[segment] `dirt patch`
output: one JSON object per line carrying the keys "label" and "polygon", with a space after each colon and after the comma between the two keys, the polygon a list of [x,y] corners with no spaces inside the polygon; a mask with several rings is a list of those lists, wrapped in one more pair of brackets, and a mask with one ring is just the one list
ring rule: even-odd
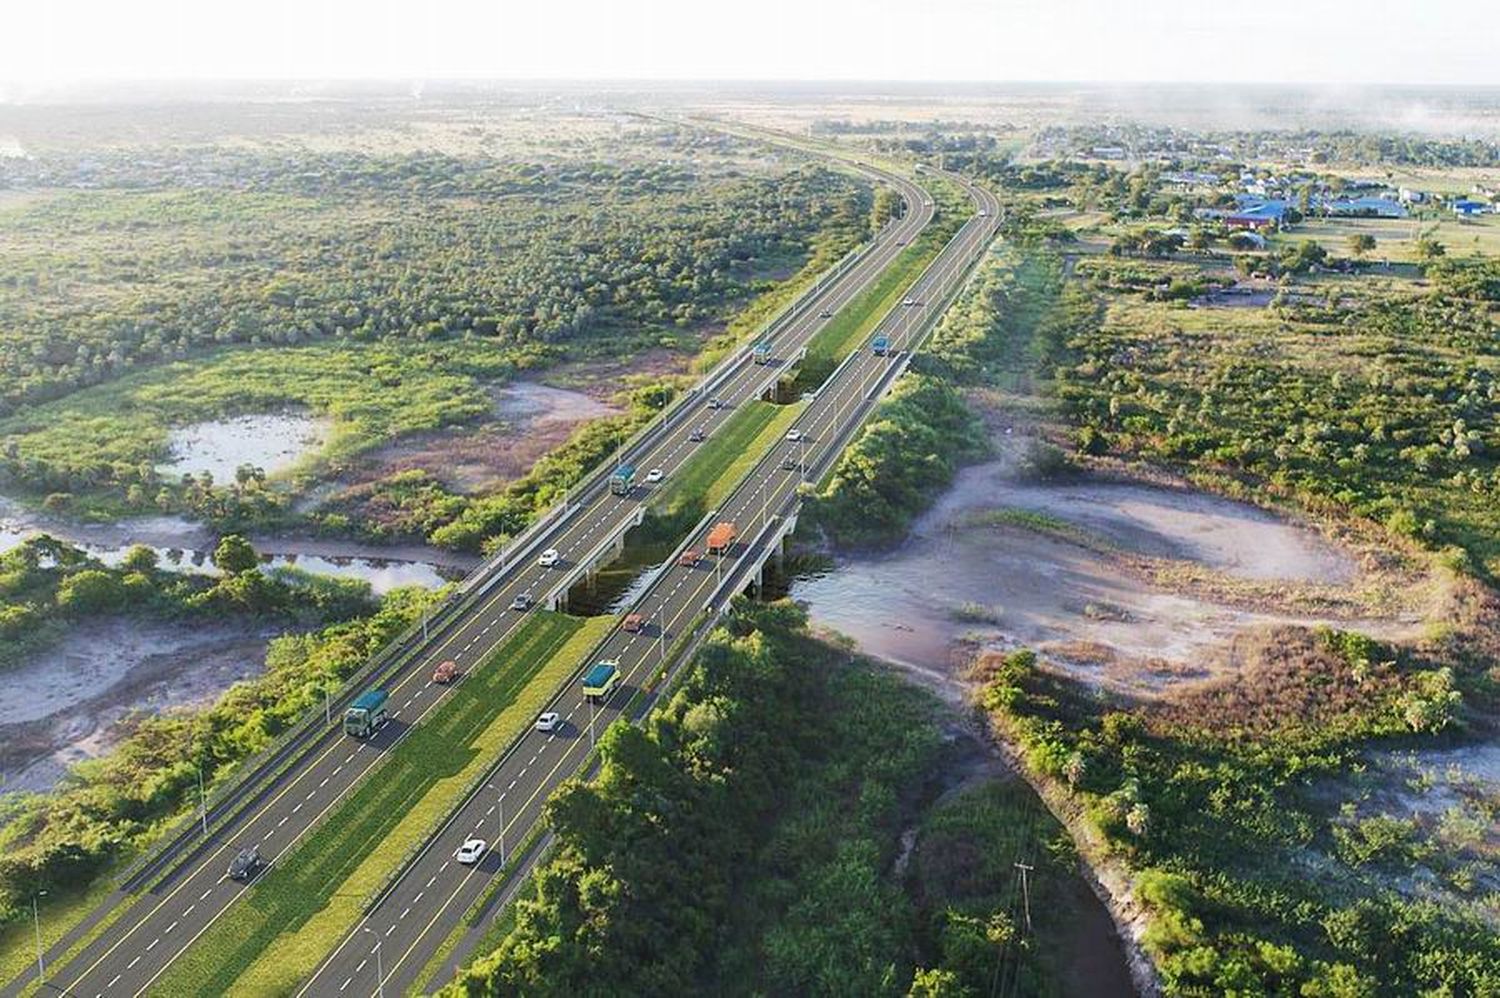
{"label": "dirt patch", "polygon": [[[493,491],[525,474],[540,458],[566,441],[580,423],[618,413],[619,408],[590,393],[531,382],[515,382],[493,389],[494,420],[483,425],[459,427],[413,435],[364,454],[341,475],[336,488],[322,498],[337,498],[342,490],[365,484],[405,471],[421,470],[461,493],[483,493]],[[615,381],[611,393],[618,391],[619,383]]]}
{"label": "dirt patch", "polygon": [[889,554],[847,559],[832,573],[795,584],[792,594],[809,604],[814,622],[848,635],[871,654],[907,663],[950,663],[956,642],[994,650],[1028,645],[1050,663],[1093,684],[1146,695],[1241,669],[1238,636],[1280,627],[1325,625],[1356,630],[1387,640],[1412,639],[1441,593],[1435,582],[1400,573],[1383,559],[1343,546],[1313,529],[1251,506],[1198,492],[1085,476],[1055,483],[1027,479],[1029,433],[1002,433],[999,460],[966,468],[899,549]]}
{"label": "dirt patch", "polygon": [[216,625],[187,627],[172,623],[118,618],[76,625],[59,644],[0,675],[0,766],[6,791],[46,790],[55,786],[73,763],[103,754],[130,730],[133,718],[210,703],[232,684],[262,672],[267,644],[277,631],[255,626]]}

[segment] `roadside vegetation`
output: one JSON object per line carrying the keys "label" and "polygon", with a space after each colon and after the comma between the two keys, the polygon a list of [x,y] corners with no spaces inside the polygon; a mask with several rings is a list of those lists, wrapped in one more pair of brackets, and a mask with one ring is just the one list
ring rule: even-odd
{"label": "roadside vegetation", "polygon": [[912,520],[950,483],[958,467],[987,453],[982,425],[961,394],[946,381],[932,375],[910,374],[900,380],[840,458],[827,483],[806,506],[807,525],[843,546],[867,546],[893,542],[903,537]]}
{"label": "roadside vegetation", "polygon": [[[1023,940],[1021,894],[1011,865],[1019,855],[1034,858],[1032,910],[1054,927],[1071,917],[1062,892],[1075,866],[1060,830],[1028,796],[985,782],[933,805],[941,787],[932,777],[948,752],[936,722],[937,703],[889,674],[808,636],[802,614],[790,604],[739,604],[685,674],[670,701],[639,728],[617,723],[601,738],[601,772],[594,782],[571,781],[552,798],[546,816],[558,839],[494,952],[475,961],[447,994],[946,994],[987,993],[997,976],[1029,994],[1057,994],[1057,955]],[[914,852],[896,867],[904,829],[915,829]]]}

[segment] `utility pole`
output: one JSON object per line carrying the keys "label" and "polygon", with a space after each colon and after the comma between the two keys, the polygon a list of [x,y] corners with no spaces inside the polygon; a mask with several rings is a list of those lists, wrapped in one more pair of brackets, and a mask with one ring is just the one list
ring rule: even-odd
{"label": "utility pole", "polygon": [[1020,871],[1023,896],[1025,920],[1027,930],[1030,934],[1033,930],[1029,905],[1029,886],[1028,873],[1034,870],[1034,866],[1022,862],[1018,862],[1013,865]]}
{"label": "utility pole", "polygon": [[41,890],[33,895],[33,908],[35,940],[37,959],[37,975],[39,990],[44,984],[45,970],[39,923],[39,898],[47,895],[47,891]]}

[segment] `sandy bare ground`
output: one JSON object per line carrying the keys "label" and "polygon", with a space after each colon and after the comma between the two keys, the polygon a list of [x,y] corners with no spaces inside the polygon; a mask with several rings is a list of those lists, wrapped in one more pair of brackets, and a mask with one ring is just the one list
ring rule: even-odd
{"label": "sandy bare ground", "polygon": [[490,492],[525,474],[541,457],[567,440],[581,423],[620,412],[619,408],[590,393],[533,382],[515,382],[494,389],[494,420],[479,427],[461,427],[412,435],[363,455],[338,481],[341,487],[357,486],[404,471],[422,470],[461,492]]}
{"label": "sandy bare ground", "polygon": [[1031,647],[1052,664],[1090,683],[1140,695],[1231,671],[1238,665],[1237,637],[1284,625],[1330,625],[1395,640],[1415,636],[1437,592],[1421,578],[1404,574],[1387,559],[1337,545],[1314,530],[1248,505],[1196,492],[1085,476],[1053,483],[1026,480],[1022,468],[1023,441],[1005,440],[999,460],[967,468],[896,552],[846,560],[830,575],[796,584],[793,595],[809,603],[814,623],[847,634],[869,653],[926,669],[953,668],[955,644],[986,648]]}
{"label": "sandy bare ground", "polygon": [[274,632],[251,626],[184,626],[180,624],[113,618],[76,626],[59,644],[0,675],[0,772],[5,775],[4,791],[46,790],[55,786],[72,763],[102,755],[128,731],[132,718],[210,703],[232,684],[262,671],[266,647]]}

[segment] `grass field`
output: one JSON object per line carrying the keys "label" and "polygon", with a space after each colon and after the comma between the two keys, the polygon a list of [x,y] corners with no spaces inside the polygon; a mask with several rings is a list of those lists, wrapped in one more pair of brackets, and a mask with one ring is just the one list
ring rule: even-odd
{"label": "grass field", "polygon": [[163,994],[278,994],[308,975],[357,920],[367,899],[378,890],[457,802],[455,798],[528,724],[614,619],[603,617],[588,621],[544,612],[536,614],[463,682],[430,720],[418,726],[392,751],[389,760],[355,789],[348,799],[289,856],[275,865],[171,967],[155,986]]}
{"label": "grass field", "polygon": [[1367,261],[1389,260],[1394,263],[1416,263],[1414,248],[1419,235],[1434,239],[1445,247],[1448,255],[1460,257],[1478,255],[1493,257],[1500,256],[1500,215],[1485,215],[1463,221],[1446,213],[1441,219],[1309,219],[1274,237],[1273,243],[1286,245],[1316,240],[1336,256],[1348,256],[1348,237],[1357,234],[1367,234],[1376,238],[1376,248],[1365,255]]}

